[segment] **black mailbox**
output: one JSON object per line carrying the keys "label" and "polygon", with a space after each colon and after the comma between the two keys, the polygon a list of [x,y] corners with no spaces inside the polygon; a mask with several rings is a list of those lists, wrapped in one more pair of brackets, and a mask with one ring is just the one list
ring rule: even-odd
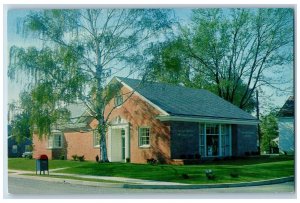
{"label": "black mailbox", "polygon": [[48,159],[47,155],[42,155],[39,157],[40,158],[36,160],[36,175],[38,170],[39,172],[40,170],[40,175],[43,170],[44,175],[46,170],[47,171],[49,176],[49,172]]}

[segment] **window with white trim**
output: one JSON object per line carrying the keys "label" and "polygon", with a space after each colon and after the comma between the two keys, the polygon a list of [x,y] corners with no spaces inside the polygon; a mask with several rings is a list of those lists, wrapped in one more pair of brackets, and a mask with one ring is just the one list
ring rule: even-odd
{"label": "window with white trim", "polygon": [[140,127],[138,132],[139,134],[139,147],[149,147],[150,145],[150,128],[148,127]]}
{"label": "window with white trim", "polygon": [[115,106],[118,107],[116,106],[121,106],[123,103],[123,96],[121,94],[117,94],[114,99]]}
{"label": "window with white trim", "polygon": [[63,139],[62,134],[63,133],[51,133],[53,134],[49,137],[48,142],[48,148],[62,148],[63,142],[62,137]]}
{"label": "window with white trim", "polygon": [[96,147],[100,147],[100,134],[98,130],[94,130],[93,133],[93,146]]}
{"label": "window with white trim", "polygon": [[17,153],[18,151],[18,146],[17,145],[13,145],[12,148],[12,153]]}

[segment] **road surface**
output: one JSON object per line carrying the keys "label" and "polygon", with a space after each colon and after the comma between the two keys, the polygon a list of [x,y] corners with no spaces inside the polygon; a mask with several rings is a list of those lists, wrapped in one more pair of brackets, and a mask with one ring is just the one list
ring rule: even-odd
{"label": "road surface", "polygon": [[57,198],[61,197],[84,198],[158,198],[183,198],[187,199],[192,198],[247,198],[274,198],[278,197],[289,198],[295,198],[294,187],[294,182],[290,182],[279,184],[260,186],[225,188],[201,189],[157,189],[130,189],[122,188],[120,184],[104,186],[100,187],[80,185],[71,184],[67,182],[66,183],[48,182],[40,180],[36,180],[13,177],[8,177],[8,194],[7,198]]}

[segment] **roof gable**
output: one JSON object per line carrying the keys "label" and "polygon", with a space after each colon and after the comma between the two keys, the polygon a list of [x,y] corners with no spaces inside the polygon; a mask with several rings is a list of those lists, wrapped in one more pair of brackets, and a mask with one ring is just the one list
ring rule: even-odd
{"label": "roof gable", "polygon": [[278,113],[279,117],[294,117],[294,96],[290,96]]}
{"label": "roof gable", "polygon": [[117,77],[122,81],[148,100],[172,116],[204,117],[208,118],[229,119],[256,120],[256,118],[227,101],[212,93],[206,90],[189,88],[167,84],[150,82],[145,82],[141,84],[140,80],[125,78]]}

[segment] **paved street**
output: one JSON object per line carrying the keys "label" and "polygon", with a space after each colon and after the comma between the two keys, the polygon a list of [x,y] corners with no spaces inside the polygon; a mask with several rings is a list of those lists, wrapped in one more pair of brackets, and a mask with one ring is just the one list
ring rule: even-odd
{"label": "paved street", "polygon": [[65,197],[80,198],[210,198],[208,197],[219,198],[273,198],[280,197],[291,198],[295,198],[294,189],[294,183],[292,182],[271,185],[246,187],[226,188],[204,189],[191,189],[185,190],[175,189],[171,190],[169,189],[165,190],[159,189],[126,189],[121,187],[121,184],[109,184],[106,186],[97,187],[93,186],[76,185],[68,183],[63,183],[49,182],[38,180],[25,179],[16,177],[8,177],[8,187],[11,198],[33,198],[31,197],[53,198],[64,197],[61,195],[68,195]]}

